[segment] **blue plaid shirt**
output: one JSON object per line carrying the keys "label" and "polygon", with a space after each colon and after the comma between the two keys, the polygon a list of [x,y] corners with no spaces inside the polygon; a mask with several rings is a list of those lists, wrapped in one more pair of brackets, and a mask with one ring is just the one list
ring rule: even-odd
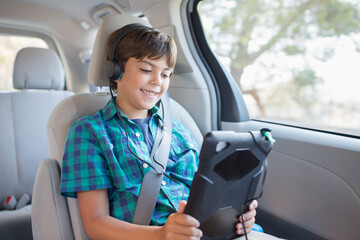
{"label": "blue plaid shirt", "polygon": [[[132,151],[146,162],[151,164],[150,154],[145,142],[141,128],[121,113],[123,121],[130,139],[127,139],[124,128],[117,115],[113,102],[109,101],[105,107],[94,115],[81,118],[74,123],[68,130],[63,159],[60,190],[62,195],[68,197],[76,197],[78,191],[85,191],[99,189],[108,189],[108,193],[110,205],[110,215],[121,220],[132,222],[144,174],[150,171],[150,166],[142,162],[133,156],[127,146],[127,141]],[[179,122],[172,120],[172,134],[171,147],[166,172],[171,177],[178,181],[181,185],[165,177],[160,192],[150,225],[163,225],[166,221],[167,217],[177,209],[183,193],[185,201],[187,200],[194,173],[197,171],[199,152],[198,146],[188,130],[183,127]],[[156,121],[163,121],[158,114],[158,110],[155,106],[151,111],[151,116],[149,122],[150,135],[155,139],[158,125]]]}

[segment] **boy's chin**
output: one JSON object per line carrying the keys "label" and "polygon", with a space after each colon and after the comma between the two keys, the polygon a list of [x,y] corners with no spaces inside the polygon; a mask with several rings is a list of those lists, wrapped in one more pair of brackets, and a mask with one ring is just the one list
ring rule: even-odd
{"label": "boy's chin", "polygon": [[158,98],[157,99],[153,99],[150,101],[148,100],[143,102],[142,107],[145,109],[149,110],[153,108],[154,108],[154,106],[162,99]]}
{"label": "boy's chin", "polygon": [[150,104],[146,104],[146,106],[144,106],[145,109],[150,110],[155,107],[155,106],[157,102]]}
{"label": "boy's chin", "polygon": [[152,109],[161,99],[160,98],[156,100],[154,100],[152,101],[147,103],[148,109]]}

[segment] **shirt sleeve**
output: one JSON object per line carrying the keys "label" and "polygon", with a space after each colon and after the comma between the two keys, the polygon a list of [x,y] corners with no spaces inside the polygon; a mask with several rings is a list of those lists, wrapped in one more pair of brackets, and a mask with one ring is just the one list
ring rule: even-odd
{"label": "shirt sleeve", "polygon": [[77,197],[77,192],[82,191],[110,188],[111,184],[108,168],[103,154],[101,150],[100,143],[96,137],[96,134],[91,123],[83,118],[74,123],[69,129],[66,140],[62,164],[61,178],[60,193],[66,197]]}

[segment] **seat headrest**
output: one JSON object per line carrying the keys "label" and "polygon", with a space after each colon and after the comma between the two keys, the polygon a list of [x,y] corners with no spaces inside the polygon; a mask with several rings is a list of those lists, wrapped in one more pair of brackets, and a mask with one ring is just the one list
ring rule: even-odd
{"label": "seat headrest", "polygon": [[13,85],[15,89],[45,89],[60,90],[64,88],[65,81],[64,78],[64,71],[59,57],[57,53],[50,49],[38,48],[31,47],[27,48],[24,48],[19,51],[18,52],[15,59],[13,73]]}
{"label": "seat headrest", "polygon": [[138,23],[142,24],[146,26],[150,26],[149,23],[137,17],[129,15],[117,14],[106,17],[100,26],[98,30],[96,38],[94,44],[89,67],[88,78],[88,82],[96,86],[109,86],[109,80],[106,76],[103,69],[104,64],[107,56],[105,56],[107,43],[109,37],[112,33],[126,25],[133,23]]}

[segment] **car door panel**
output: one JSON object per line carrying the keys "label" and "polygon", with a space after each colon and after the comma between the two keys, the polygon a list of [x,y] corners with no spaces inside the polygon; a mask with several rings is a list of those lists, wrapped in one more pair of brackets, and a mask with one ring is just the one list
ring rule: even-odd
{"label": "car door panel", "polygon": [[268,158],[268,173],[266,179],[264,194],[259,201],[261,210],[327,239],[360,239],[360,217],[360,176],[357,172],[360,168],[360,140],[356,138],[280,125],[254,121],[249,121],[242,123],[222,123],[223,130],[243,131],[258,130],[264,127],[272,129],[273,136],[276,140],[274,147]]}

